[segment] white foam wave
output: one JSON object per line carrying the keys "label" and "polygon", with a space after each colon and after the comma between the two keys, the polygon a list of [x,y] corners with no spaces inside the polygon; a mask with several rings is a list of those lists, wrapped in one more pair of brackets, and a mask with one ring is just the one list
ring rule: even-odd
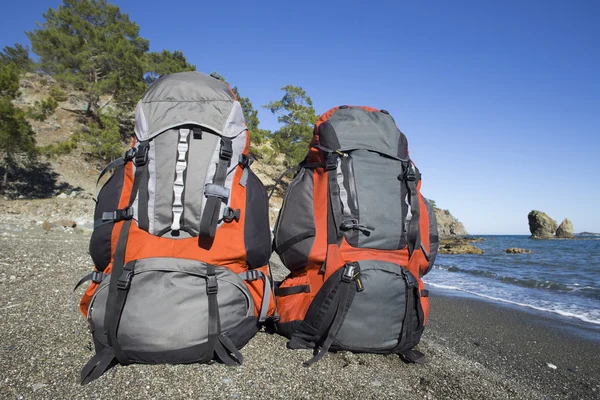
{"label": "white foam wave", "polygon": [[526,307],[540,311],[555,313],[564,316],[577,318],[586,322],[600,325],[600,319],[593,319],[588,316],[567,311],[558,309],[551,309],[524,303],[523,303],[479,293],[453,286],[426,282],[428,285],[439,288],[444,289],[458,291],[479,297],[485,298],[490,300],[502,302],[519,306]]}

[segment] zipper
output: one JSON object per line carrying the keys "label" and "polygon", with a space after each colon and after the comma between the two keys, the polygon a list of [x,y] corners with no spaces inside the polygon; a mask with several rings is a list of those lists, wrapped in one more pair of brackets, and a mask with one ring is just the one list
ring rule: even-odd
{"label": "zipper", "polygon": [[342,153],[344,154],[343,158],[342,163],[345,167],[347,175],[346,178],[348,185],[350,201],[352,202],[351,209],[358,211],[357,193],[356,188],[354,172],[353,163],[352,157],[346,153]]}

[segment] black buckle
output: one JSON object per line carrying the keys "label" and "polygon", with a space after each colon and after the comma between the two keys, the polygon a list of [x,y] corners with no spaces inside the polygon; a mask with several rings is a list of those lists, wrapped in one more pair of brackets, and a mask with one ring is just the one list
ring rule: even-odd
{"label": "black buckle", "polygon": [[209,275],[207,278],[207,283],[206,290],[207,294],[212,295],[217,294],[218,290],[218,288],[217,279],[215,275]]}
{"label": "black buckle", "polygon": [[355,269],[355,265],[351,264],[347,264],[342,274],[341,280],[348,283],[351,282],[354,276]]}
{"label": "black buckle", "polygon": [[[148,158],[149,146],[146,142],[146,144],[140,145],[138,148],[138,150],[135,155],[134,162],[134,166],[139,167],[144,165],[148,162]],[[141,154],[139,154],[139,153],[141,149]]]}
{"label": "black buckle", "polygon": [[239,221],[241,209],[237,209],[235,210],[230,207],[226,207],[223,212],[223,221],[228,222],[228,223],[234,221],[232,220]]}
{"label": "black buckle", "polygon": [[133,270],[124,270],[122,274],[119,278],[117,282],[117,289],[124,290],[128,290],[130,286],[132,280],[133,274]]}
{"label": "black buckle", "polygon": [[119,209],[112,212],[104,212],[102,218],[103,221],[109,221],[118,222],[124,220],[132,219],[134,215],[133,207],[128,207],[124,209]]}
{"label": "black buckle", "polygon": [[231,140],[229,140],[221,139],[220,158],[227,160],[231,160],[233,153],[232,144]]}
{"label": "black buckle", "polygon": [[414,288],[418,286],[418,283],[416,279],[408,270],[402,269],[403,274],[405,278],[407,285],[408,288]]}
{"label": "black buckle", "polygon": [[100,271],[93,271],[92,274],[91,278],[92,282],[97,283],[103,282],[102,281],[104,277],[104,273]]}
{"label": "black buckle", "polygon": [[133,148],[131,148],[126,151],[125,152],[123,158],[125,162],[127,162],[131,160],[135,157],[136,154],[136,150]]}
{"label": "black buckle", "polygon": [[338,157],[337,154],[333,153],[332,153],[328,155],[327,154],[326,165],[326,169],[327,171],[336,170],[337,168],[337,161]]}
{"label": "black buckle", "polygon": [[245,168],[251,166],[254,161],[254,158],[248,156],[248,155],[241,153],[238,160],[238,164],[243,168]]}

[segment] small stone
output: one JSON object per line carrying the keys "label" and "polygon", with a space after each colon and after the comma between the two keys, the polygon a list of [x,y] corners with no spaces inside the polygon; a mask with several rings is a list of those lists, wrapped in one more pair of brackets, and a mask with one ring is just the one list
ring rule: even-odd
{"label": "small stone", "polygon": [[232,383],[234,381],[230,378],[224,378],[222,381],[223,383],[228,385]]}
{"label": "small stone", "polygon": [[32,390],[35,391],[36,391],[46,386],[46,384],[42,383],[37,383],[33,385],[32,386]]}
{"label": "small stone", "polygon": [[11,275],[9,279],[12,281],[16,280],[16,276],[15,275]]}
{"label": "small stone", "polygon": [[557,369],[557,366],[553,364],[549,363],[547,363],[547,366],[552,369]]}

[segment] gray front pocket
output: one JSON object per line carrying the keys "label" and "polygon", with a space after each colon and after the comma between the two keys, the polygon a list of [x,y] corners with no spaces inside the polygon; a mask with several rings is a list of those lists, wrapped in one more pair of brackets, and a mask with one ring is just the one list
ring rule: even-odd
{"label": "gray front pocket", "polygon": [[360,270],[360,280],[364,289],[356,293],[346,315],[342,325],[336,336],[333,347],[349,349],[356,351],[378,352],[395,349],[404,336],[405,342],[407,338],[414,343],[401,343],[402,347],[418,343],[423,321],[419,321],[419,311],[420,303],[413,289],[417,282],[408,270],[396,264],[381,261],[369,260],[359,262]]}
{"label": "gray front pocket", "polygon": [[[207,268],[205,263],[193,260],[169,258],[151,258],[134,261],[133,275],[121,315],[117,333],[118,342],[126,354],[167,354],[197,347],[208,341],[208,315]],[[217,298],[220,320],[221,332],[226,332],[237,325],[246,318],[254,315],[254,304],[246,286],[242,279],[227,268],[215,267],[218,286]],[[104,345],[108,345],[104,326],[104,322],[110,277],[108,275],[100,286],[91,302],[88,316],[95,339]],[[190,359],[182,360],[188,362],[194,361],[194,355],[189,355]]]}

